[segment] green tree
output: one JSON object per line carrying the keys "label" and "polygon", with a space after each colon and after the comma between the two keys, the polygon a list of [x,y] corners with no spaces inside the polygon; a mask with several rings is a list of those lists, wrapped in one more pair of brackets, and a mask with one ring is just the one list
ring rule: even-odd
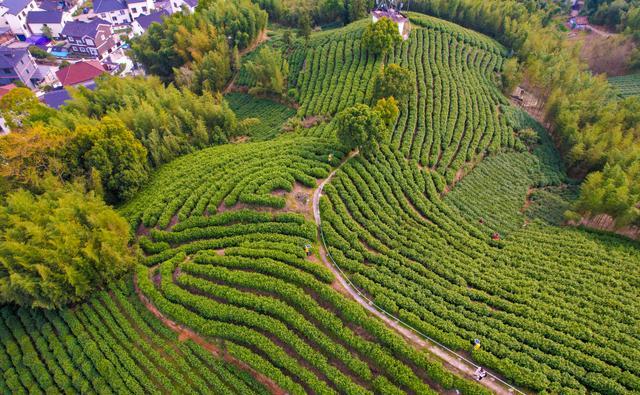
{"label": "green tree", "polygon": [[365,104],[357,104],[340,112],[335,119],[338,139],[347,149],[351,150],[357,148],[363,151],[369,151],[387,140],[388,128],[385,124],[379,112],[375,111]]}
{"label": "green tree", "polygon": [[131,198],[147,178],[146,158],[147,152],[143,146],[125,126],[120,120],[107,116],[100,121],[89,124],[79,125],[75,130],[71,139],[65,147],[63,155],[67,178],[79,175],[94,179],[99,175],[101,180],[105,196],[110,202],[119,202]]}
{"label": "green tree", "polygon": [[394,44],[402,41],[402,38],[399,32],[397,24],[388,18],[384,17],[374,23],[369,24],[366,28],[363,34],[363,44],[374,54],[384,54],[388,51],[391,50]]}
{"label": "green tree", "polygon": [[312,31],[312,20],[310,14],[305,12],[305,13],[301,14],[299,18],[298,25],[298,36],[308,41]]}
{"label": "green tree", "polygon": [[367,0],[349,0],[347,6],[349,21],[355,21],[364,17],[367,16],[369,5]]}
{"label": "green tree", "polygon": [[375,81],[375,97],[380,98],[393,97],[401,101],[415,91],[414,78],[410,70],[397,64],[392,63],[382,68]]}
{"label": "green tree", "polygon": [[245,65],[247,71],[252,78],[253,84],[249,92],[252,94],[259,94],[272,93],[278,95],[283,95],[286,91],[287,78],[289,70],[287,61],[282,58],[282,54],[279,51],[268,46],[263,46],[252,60],[248,61]]}
{"label": "green tree", "polygon": [[399,110],[397,102],[393,96],[388,97],[379,99],[373,109],[374,111],[378,113],[386,128],[390,131],[396,121],[399,114]]}
{"label": "green tree", "polygon": [[510,95],[517,86],[522,82],[523,74],[518,61],[517,57],[512,57],[504,62],[503,70],[501,76],[502,87],[503,91],[506,95]]}
{"label": "green tree", "polygon": [[53,34],[51,28],[48,26],[43,26],[41,30],[43,36],[47,38],[51,39],[53,38]]}
{"label": "green tree", "polygon": [[13,303],[28,307],[53,309],[81,301],[89,296],[98,288],[120,277],[136,264],[136,253],[129,247],[130,225],[93,193],[87,193],[75,186],[63,187],[51,178],[44,183],[44,193],[37,195],[25,190],[19,190],[9,194],[0,209],[0,303]]}
{"label": "green tree", "polygon": [[9,128],[13,129],[18,128],[25,128],[34,123],[40,121],[45,122],[56,114],[54,110],[40,102],[33,92],[27,88],[14,88],[7,94],[0,99],[0,113],[4,118]]}

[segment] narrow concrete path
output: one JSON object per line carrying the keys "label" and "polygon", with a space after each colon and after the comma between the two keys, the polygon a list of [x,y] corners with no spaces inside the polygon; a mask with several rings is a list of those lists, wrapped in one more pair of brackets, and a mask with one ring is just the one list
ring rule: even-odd
{"label": "narrow concrete path", "polygon": [[[378,309],[371,300],[352,284],[344,272],[329,259],[324,243],[324,238],[321,227],[321,219],[319,205],[324,186],[330,181],[338,170],[354,156],[358,153],[353,152],[319,184],[313,195],[313,214],[320,240],[320,247],[319,251],[323,264],[331,270],[342,288],[357,302],[368,311],[380,319],[388,326],[397,332],[415,346],[421,349],[425,349],[442,361],[445,367],[457,374],[470,379],[474,379],[474,373],[478,366],[465,358],[454,354],[449,350],[426,339],[418,333],[402,324],[394,317]],[[524,392],[511,387],[496,375],[491,373],[479,383],[496,394],[507,395],[518,393],[523,394]]]}

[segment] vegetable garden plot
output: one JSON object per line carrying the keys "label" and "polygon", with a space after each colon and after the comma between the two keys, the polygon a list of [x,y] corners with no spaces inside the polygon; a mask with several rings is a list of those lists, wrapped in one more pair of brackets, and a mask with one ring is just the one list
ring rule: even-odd
{"label": "vegetable garden plot", "polygon": [[0,313],[0,392],[18,394],[24,393],[111,394],[209,393],[212,387],[220,393],[265,393],[264,389],[247,374],[214,357],[210,353],[191,341],[179,342],[176,335],[163,325],[144,308],[134,293],[130,282],[97,295],[88,302],[74,308],[55,312],[3,306]]}
{"label": "vegetable garden plot", "polygon": [[207,337],[219,340],[226,351],[272,379],[284,390],[293,394],[308,393],[435,393],[430,384],[437,389],[455,387],[466,393],[481,393],[486,392],[473,383],[462,380],[445,371],[439,363],[432,362],[426,354],[415,350],[377,320],[370,318],[364,309],[345,298],[331,286],[334,279],[330,271],[315,259],[307,259],[303,246],[313,243],[316,227],[297,214],[276,215],[245,210],[183,221],[170,231],[153,230],[147,251],[154,253],[147,258],[148,265],[160,264],[152,269],[140,265],[137,271],[138,283],[142,291],[165,315]]}
{"label": "vegetable garden plot", "polygon": [[[517,168],[509,174],[514,162],[500,155],[488,162],[486,168],[505,166],[504,170],[471,172],[463,182],[466,186],[454,203],[465,202],[457,210],[441,198],[437,173],[422,172],[404,159],[402,153],[385,148],[372,159],[355,158],[342,168],[325,188],[327,196],[321,203],[323,228],[331,254],[353,282],[384,308],[435,339],[455,349],[470,351],[472,339],[481,339],[482,348],[471,353],[477,362],[494,369],[517,384],[530,389],[556,392],[566,390],[626,393],[640,391],[640,342],[637,337],[640,306],[637,294],[640,263],[640,253],[636,245],[618,238],[534,223],[519,230],[510,224],[511,236],[505,240],[491,241],[490,228],[512,223],[514,214],[505,215],[496,208],[495,217],[481,212],[492,206],[483,190],[486,186],[495,193],[493,203],[504,202],[500,194],[524,197],[528,185],[512,178],[503,181],[501,188],[491,189],[496,177],[518,177],[525,170]],[[479,224],[478,215],[488,216],[485,224]]]}

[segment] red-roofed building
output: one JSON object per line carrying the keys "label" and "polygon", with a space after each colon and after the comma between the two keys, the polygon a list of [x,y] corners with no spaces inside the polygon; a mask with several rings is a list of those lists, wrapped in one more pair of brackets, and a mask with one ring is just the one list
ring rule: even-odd
{"label": "red-roofed building", "polygon": [[89,61],[81,61],[70,65],[56,72],[56,76],[63,86],[85,85],[91,82],[97,77],[107,72],[104,67],[100,62],[93,60]]}
{"label": "red-roofed building", "polygon": [[15,84],[11,83],[6,85],[0,86],[0,98],[1,98],[11,91],[13,89],[17,87]]}

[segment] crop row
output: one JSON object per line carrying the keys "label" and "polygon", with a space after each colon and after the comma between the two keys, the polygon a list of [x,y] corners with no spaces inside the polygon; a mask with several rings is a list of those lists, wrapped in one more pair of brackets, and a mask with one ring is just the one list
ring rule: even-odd
{"label": "crop row", "polygon": [[[445,371],[442,366],[429,360],[426,355],[412,349],[355,303],[348,301],[328,285],[333,282],[333,275],[316,261],[308,260],[302,248],[315,237],[315,228],[298,215],[256,213],[245,210],[232,213],[224,213],[204,218],[194,217],[178,224],[170,231],[153,230],[149,236],[149,244],[164,246],[147,258],[151,262],[161,262],[157,268],[138,267],[138,281],[143,292],[165,314],[205,336],[223,341],[227,350],[242,361],[268,376],[289,393],[315,392],[320,393],[434,393],[427,383],[435,381],[439,387],[457,388],[466,393],[483,393],[480,388]],[[241,237],[243,231],[249,236],[259,233],[261,238]]]}
{"label": "crop row", "polygon": [[260,393],[264,390],[252,379],[219,361],[195,343],[187,342],[178,343],[175,334],[169,331],[138,302],[129,285],[120,284],[109,292],[100,292],[88,302],[73,310],[68,309],[54,312],[4,306],[0,312],[0,388],[2,392],[19,393],[112,394],[208,393],[214,387],[221,393]]}
{"label": "crop row", "polygon": [[[502,196],[524,197],[527,186],[518,177],[528,177],[525,153],[495,157],[486,167],[500,170],[472,172],[463,182],[465,188],[457,200],[464,215],[441,199],[434,177],[402,159],[402,153],[384,149],[372,159],[353,159],[340,170],[325,189],[327,196],[321,203],[323,227],[331,253],[352,280],[382,306],[427,334],[456,349],[470,350],[472,339],[482,339],[482,348],[472,354],[478,362],[492,367],[518,384],[536,390],[587,390],[605,393],[626,393],[640,390],[640,343],[635,326],[640,318],[640,308],[633,296],[633,273],[637,273],[640,256],[636,250],[594,235],[536,224],[518,230],[510,221],[519,221],[513,202],[510,214],[499,213],[501,203],[511,201]],[[506,226],[516,234],[506,240],[491,241],[492,226]],[[473,209],[494,206],[494,213]],[[479,215],[487,215],[486,222],[479,223]],[[528,181],[538,179],[533,174]]]}
{"label": "crop row", "polygon": [[181,221],[193,216],[201,216],[218,212],[219,208],[231,207],[239,203],[254,206],[265,206],[283,209],[286,203],[285,198],[271,193],[276,190],[290,191],[295,182],[311,187],[315,186],[316,179],[327,175],[330,168],[329,162],[337,163],[343,154],[333,149],[326,141],[310,138],[283,136],[275,140],[261,143],[230,145],[203,150],[183,157],[162,168],[153,178],[146,189],[120,210],[135,227],[139,225],[167,227],[174,218]]}
{"label": "crop row", "polygon": [[277,136],[281,130],[281,128],[285,121],[296,114],[296,110],[292,108],[268,99],[259,98],[243,93],[231,93],[224,96],[230,107],[235,112],[239,119],[255,118],[259,120],[258,124],[249,127],[246,133],[253,141],[258,141],[267,140]]}

